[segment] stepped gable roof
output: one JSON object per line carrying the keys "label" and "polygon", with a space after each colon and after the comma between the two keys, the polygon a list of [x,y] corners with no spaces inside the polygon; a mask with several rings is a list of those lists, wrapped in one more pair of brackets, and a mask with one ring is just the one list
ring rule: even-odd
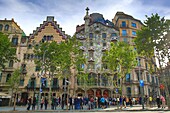
{"label": "stepped gable roof", "polygon": [[54,21],[54,17],[52,16],[47,16],[47,20],[42,22],[44,23],[39,25],[41,26],[39,27],[37,27],[35,31],[34,29],[32,34],[30,34],[30,38],[32,38],[40,32],[41,32],[43,28],[44,30],[46,25],[47,27],[50,22],[51,24],[54,28],[56,31],[56,32],[60,34],[60,37],[61,35],[63,39],[66,39],[67,37],[64,30],[63,32],[62,29],[59,25],[58,23],[57,25],[57,21]]}
{"label": "stepped gable roof", "polygon": [[116,21],[118,21],[118,19],[131,19],[137,21],[143,25],[143,24],[140,20],[136,19],[132,16],[124,13],[125,12],[118,12],[114,15],[119,17],[117,19]]}

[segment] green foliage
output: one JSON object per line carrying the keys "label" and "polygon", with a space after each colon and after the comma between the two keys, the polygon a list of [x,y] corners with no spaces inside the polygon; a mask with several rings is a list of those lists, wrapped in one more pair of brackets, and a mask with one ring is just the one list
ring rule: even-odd
{"label": "green foliage", "polygon": [[[70,75],[70,69],[73,65],[78,71],[82,69],[80,69],[80,65],[84,63],[84,57],[79,55],[80,51],[80,43],[75,39],[77,38],[73,37],[68,39],[64,42],[58,43],[54,42],[48,43],[43,43],[38,47],[40,48],[34,48],[35,55],[40,57],[39,58],[35,60],[36,65],[40,66],[40,67],[44,66],[46,71],[54,72],[55,71],[59,71],[61,72],[60,75],[65,74]],[[59,69],[59,70],[57,69],[58,67]],[[44,56],[44,60],[43,58]]]}
{"label": "green foliage", "polygon": [[12,89],[17,89],[19,85],[20,81],[20,69],[16,69],[12,74],[12,75],[8,81],[7,82],[7,83],[10,87]]}
{"label": "green foliage", "polygon": [[[169,30],[168,22],[163,18],[165,17],[161,18],[158,14],[152,14],[151,17],[146,16],[147,19],[145,20],[144,24],[145,24],[140,31],[137,32],[137,39],[136,37],[135,42],[137,49],[138,53],[143,56],[147,56],[145,57],[149,59],[150,66],[151,64],[152,66],[154,61],[153,58],[155,55],[157,59],[158,57],[159,62],[164,62],[166,57],[168,57],[168,52],[169,48],[168,47],[169,39],[167,35],[165,35]],[[156,50],[156,55],[155,53]],[[154,64],[156,64],[155,62]]]}
{"label": "green foliage", "polygon": [[11,43],[9,39],[8,40],[8,36],[0,32],[0,67],[3,68],[6,66],[4,64],[11,60],[15,60],[13,61],[17,60],[16,55],[15,57],[16,53],[16,49],[11,47]]}
{"label": "green foliage", "polygon": [[109,51],[106,51],[106,55],[104,56],[103,57],[103,62],[106,62],[107,65],[110,70],[115,74],[112,75],[118,75],[119,78],[122,78],[126,75],[124,74],[130,73],[131,69],[133,69],[136,65],[136,55],[137,55],[135,50],[128,44],[124,42],[118,42],[115,44],[116,43],[111,43],[111,47]]}

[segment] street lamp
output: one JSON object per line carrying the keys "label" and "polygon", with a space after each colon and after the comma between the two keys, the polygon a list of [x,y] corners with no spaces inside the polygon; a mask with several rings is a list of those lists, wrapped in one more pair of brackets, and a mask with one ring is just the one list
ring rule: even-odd
{"label": "street lamp", "polygon": [[40,106],[41,94],[42,90],[41,87],[42,87],[41,84],[42,86],[41,82],[41,78],[44,73],[43,74],[44,68],[44,66],[43,66],[45,62],[45,55],[47,51],[46,49],[43,54],[43,58],[42,63],[43,61],[42,68],[40,78],[40,82],[39,95],[38,104],[37,109],[39,110]]}

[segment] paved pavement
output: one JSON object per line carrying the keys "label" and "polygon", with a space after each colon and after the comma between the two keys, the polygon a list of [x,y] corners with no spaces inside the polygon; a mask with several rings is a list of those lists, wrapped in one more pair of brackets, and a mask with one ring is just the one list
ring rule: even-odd
{"label": "paved pavement", "polygon": [[[100,113],[103,112],[123,112],[121,113],[126,112],[145,112],[149,113],[149,112],[153,113],[151,112],[158,113],[170,113],[170,109],[169,111],[166,107],[165,109],[155,107],[149,108],[151,107],[145,107],[145,110],[144,108],[143,110],[141,105],[136,105],[136,106],[124,108],[121,109],[123,110],[119,110],[118,111],[117,106],[112,106],[108,108],[104,109],[96,109],[88,110],[87,106],[85,106],[83,110],[63,110],[59,107],[58,106],[57,110],[51,110],[49,106],[48,108],[50,109],[44,110],[39,110],[31,111],[33,110],[28,111],[26,110],[27,106],[18,106],[16,107],[16,111],[21,113],[26,112],[32,112],[36,113],[45,112],[49,113],[60,112],[64,112],[62,113],[67,112],[67,113],[70,112],[94,112],[92,113],[97,112],[95,113],[100,112]],[[13,107],[0,107],[0,113],[8,113],[6,112],[10,113],[9,112],[11,113],[13,109]]]}

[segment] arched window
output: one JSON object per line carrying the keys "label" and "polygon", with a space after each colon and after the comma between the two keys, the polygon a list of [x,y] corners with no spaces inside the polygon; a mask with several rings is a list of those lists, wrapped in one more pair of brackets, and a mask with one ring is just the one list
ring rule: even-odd
{"label": "arched window", "polygon": [[2,31],[3,27],[2,23],[1,25],[0,23],[0,31]]}
{"label": "arched window", "polygon": [[13,67],[13,62],[14,64],[13,60],[10,60],[9,65],[9,67]]}
{"label": "arched window", "polygon": [[5,24],[5,31],[8,31],[9,27],[8,23],[6,26]]}
{"label": "arched window", "polygon": [[11,75],[12,74],[7,74],[6,78],[6,82],[10,79]]}
{"label": "arched window", "polygon": [[18,44],[18,37],[14,37],[13,36],[12,41],[13,46],[17,46]]}

